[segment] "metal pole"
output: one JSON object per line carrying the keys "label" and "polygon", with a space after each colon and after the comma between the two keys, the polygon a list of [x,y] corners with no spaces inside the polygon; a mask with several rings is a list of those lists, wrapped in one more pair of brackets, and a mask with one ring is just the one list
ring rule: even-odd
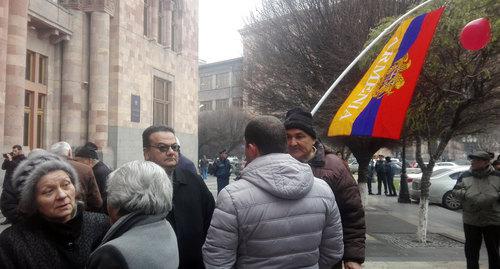
{"label": "metal pole", "polygon": [[396,20],[373,40],[349,65],[340,75],[329,88],[322,97],[312,110],[311,113],[313,116],[319,108],[334,89],[344,77],[354,66],[379,40],[395,26],[398,24],[409,15],[418,9],[434,0],[427,0],[409,11]]}
{"label": "metal pole", "polygon": [[405,132],[403,132],[403,136],[402,155],[402,166],[400,182],[400,190],[398,200],[399,203],[411,203],[411,201],[409,197],[409,190],[407,181],[406,166],[406,136]]}

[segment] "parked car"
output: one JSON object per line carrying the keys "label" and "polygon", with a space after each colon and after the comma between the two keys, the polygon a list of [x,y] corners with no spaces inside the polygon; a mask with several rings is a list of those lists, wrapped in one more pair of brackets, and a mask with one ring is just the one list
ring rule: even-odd
{"label": "parked car", "polygon": [[453,162],[436,162],[435,165],[435,167],[456,167],[461,166]]}
{"label": "parked car", "polygon": [[[450,166],[437,169],[433,172],[430,179],[429,196],[429,202],[440,204],[449,209],[454,210],[461,208],[461,202],[452,195],[452,190],[455,185],[457,180],[461,174],[469,169],[469,166]],[[413,200],[420,201],[420,183],[422,174],[417,174],[412,177],[411,187],[409,187],[410,197]]]}

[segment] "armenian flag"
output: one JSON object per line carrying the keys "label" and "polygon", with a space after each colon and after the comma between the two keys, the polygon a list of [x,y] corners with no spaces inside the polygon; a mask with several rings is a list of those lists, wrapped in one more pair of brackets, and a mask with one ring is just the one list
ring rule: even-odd
{"label": "armenian flag", "polygon": [[327,136],[358,136],[399,139],[404,119],[414,91],[415,86],[424,62],[430,44],[444,7],[403,21],[394,34],[389,40],[363,77],[337,112],[330,125]]}

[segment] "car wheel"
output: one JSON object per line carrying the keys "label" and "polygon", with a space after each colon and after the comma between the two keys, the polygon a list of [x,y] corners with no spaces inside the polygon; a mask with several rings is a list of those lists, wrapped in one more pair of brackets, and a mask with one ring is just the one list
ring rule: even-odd
{"label": "car wheel", "polygon": [[451,210],[456,210],[460,208],[461,206],[461,202],[453,195],[451,190],[450,190],[443,195],[443,199],[442,203],[444,206],[445,207]]}

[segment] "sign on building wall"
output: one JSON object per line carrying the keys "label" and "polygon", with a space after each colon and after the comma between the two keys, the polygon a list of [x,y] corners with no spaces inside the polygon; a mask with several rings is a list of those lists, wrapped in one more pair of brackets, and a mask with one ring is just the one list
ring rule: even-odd
{"label": "sign on building wall", "polygon": [[131,121],[134,122],[140,122],[140,96],[138,95],[133,95],[132,93],[131,98]]}

